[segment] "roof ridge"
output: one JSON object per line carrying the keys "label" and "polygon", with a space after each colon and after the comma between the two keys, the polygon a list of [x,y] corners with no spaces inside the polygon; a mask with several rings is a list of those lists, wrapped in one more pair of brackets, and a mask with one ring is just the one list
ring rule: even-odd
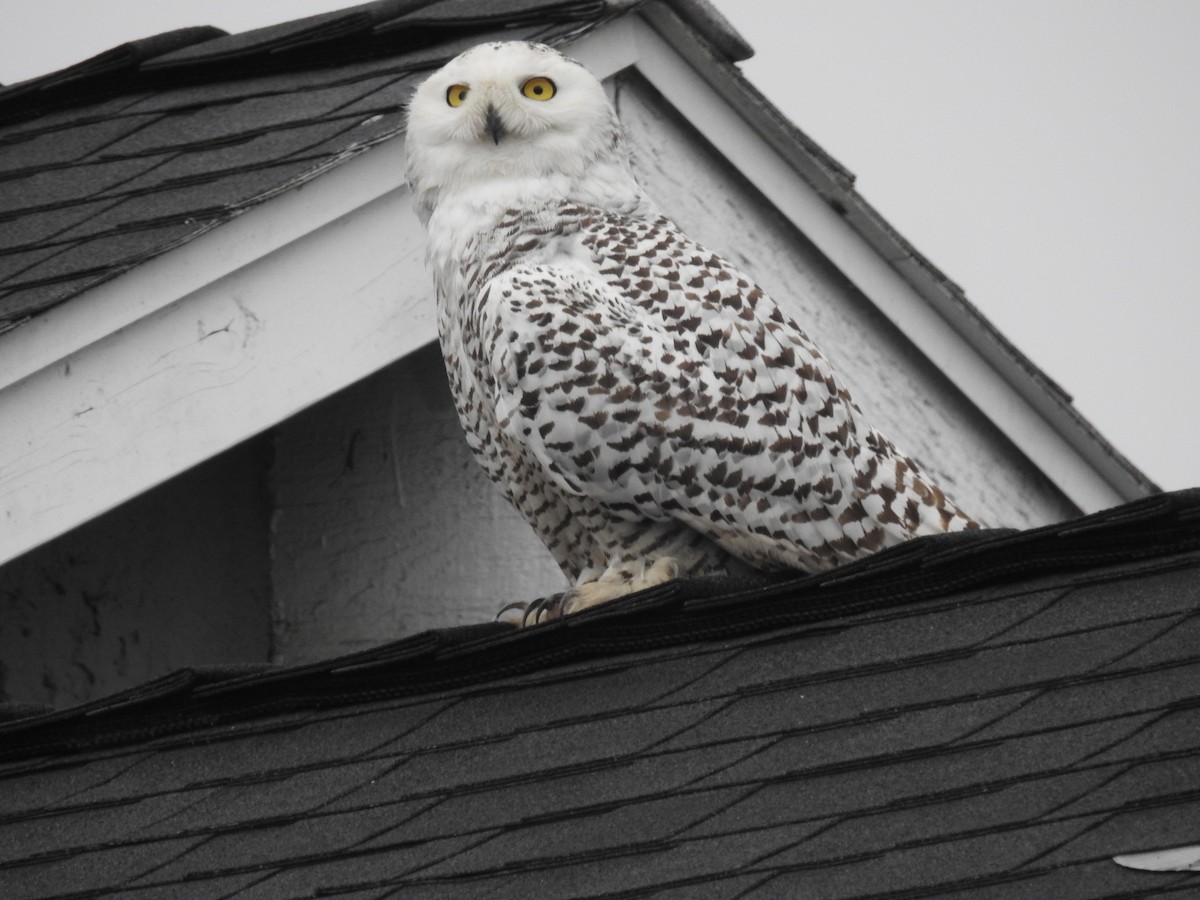
{"label": "roof ridge", "polygon": [[125,42],[65,68],[4,87],[0,94],[6,98],[114,72],[139,65],[162,55],[169,54],[185,47],[227,36],[228,32],[214,26],[204,25],[179,28],[143,38]]}
{"label": "roof ridge", "polygon": [[[0,123],[38,116],[51,109],[87,102],[131,90],[130,78],[144,63],[158,56],[229,35],[224,30],[213,26],[195,26],[177,29],[124,43],[68,67],[9,86],[0,87]],[[63,102],[69,97],[74,102]]]}
{"label": "roof ridge", "polygon": [[[211,26],[182,28],[119,45],[75,65],[7,87],[0,86],[0,125],[41,117],[49,112],[136,91],[246,78],[273,72],[328,66],[432,46],[451,26],[457,36],[521,24],[559,24],[576,21],[592,23],[629,5],[605,0],[506,0],[487,4],[471,15],[456,15],[449,24],[445,15],[420,15],[433,7],[453,4],[456,0],[375,0],[364,4],[232,34]],[[422,60],[422,66],[433,66],[444,58]]]}
{"label": "roof ridge", "polygon": [[677,580],[562,620],[522,630],[499,622],[429,631],[367,651],[302,666],[241,671],[185,669],[130,690],[76,708],[0,723],[0,760],[122,745],[199,728],[301,709],[320,708],[469,687],[570,662],[807,625],[943,596],[948,593],[1025,580],[1041,575],[1080,572],[1200,550],[1200,488],[1151,497],[1068,522],[1017,532],[1002,530],[919,539],[827,573],[764,578],[739,583],[726,578],[714,594],[712,579]]}

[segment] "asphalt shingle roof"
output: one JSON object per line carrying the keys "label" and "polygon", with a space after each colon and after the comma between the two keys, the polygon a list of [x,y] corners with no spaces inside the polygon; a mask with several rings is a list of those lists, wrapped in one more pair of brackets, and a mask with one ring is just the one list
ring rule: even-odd
{"label": "asphalt shingle roof", "polygon": [[1200,842],[1200,490],[1155,497],[1064,525],[962,540],[918,541],[831,574],[751,586],[722,581],[680,582],[555,624],[522,631],[496,624],[425,634],[372,652],[293,669],[190,672],[78,709],[13,720],[0,735],[0,892],[6,897],[625,897],[891,897],[1072,898],[1195,895],[1200,875],[1133,871],[1111,861],[1118,854]]}
{"label": "asphalt shingle roof", "polygon": [[403,106],[422,74],[479,40],[499,38],[562,42],[613,13],[602,0],[439,0],[381,0],[352,8],[234,35],[209,27],[188,28],[125,44],[70,68],[0,90],[0,332],[195,237],[251,207],[400,132]]}
{"label": "asphalt shingle roof", "polygon": [[[912,543],[830,574],[751,585],[729,580],[678,582],[563,621],[520,632],[496,623],[429,633],[354,656],[303,667],[188,670],[82,707],[57,711],[7,708],[0,718],[0,898],[531,897],[890,897],[1065,898],[1183,896],[1200,891],[1196,874],[1134,872],[1111,861],[1118,854],[1200,842],[1200,651],[1200,491],[1161,495],[1061,526]],[[0,331],[184,242],[400,131],[402,106],[421,72],[490,35],[564,41],[629,4],[522,0],[386,0],[237,36],[197,27],[130,43],[65,71],[0,91]]]}

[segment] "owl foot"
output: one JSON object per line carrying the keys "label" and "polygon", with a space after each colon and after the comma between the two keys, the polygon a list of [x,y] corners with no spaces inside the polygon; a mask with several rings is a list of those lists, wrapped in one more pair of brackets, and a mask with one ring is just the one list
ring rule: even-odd
{"label": "owl foot", "polygon": [[678,578],[680,574],[680,565],[675,558],[665,557],[652,561],[647,560],[640,563],[622,563],[611,566],[594,581],[578,584],[566,591],[528,602],[514,602],[503,607],[496,615],[498,621],[511,612],[520,615],[507,620],[524,627],[556,620],[623,596]]}
{"label": "owl foot", "polygon": [[596,580],[574,586],[563,595],[560,605],[562,615],[573,614],[620,597],[678,578],[680,574],[680,565],[674,557],[664,557],[653,561],[647,560],[637,563],[624,563],[611,566]]}
{"label": "owl foot", "polygon": [[[561,617],[562,613],[562,601],[567,592],[561,592],[545,597],[536,599],[532,601],[519,601],[508,604],[501,608],[496,615],[496,621],[504,621],[525,627],[547,621],[551,621]],[[511,614],[510,618],[504,618]]]}

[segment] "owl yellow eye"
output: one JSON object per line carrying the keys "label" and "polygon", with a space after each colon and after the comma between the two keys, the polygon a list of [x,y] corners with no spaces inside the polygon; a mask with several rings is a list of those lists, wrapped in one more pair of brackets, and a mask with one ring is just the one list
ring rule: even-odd
{"label": "owl yellow eye", "polygon": [[462,106],[469,92],[468,86],[460,84],[454,84],[448,90],[446,96],[446,100],[449,106],[456,108]]}
{"label": "owl yellow eye", "polygon": [[542,101],[551,99],[556,94],[556,86],[548,77],[536,76],[525,81],[521,89],[523,95],[528,98]]}

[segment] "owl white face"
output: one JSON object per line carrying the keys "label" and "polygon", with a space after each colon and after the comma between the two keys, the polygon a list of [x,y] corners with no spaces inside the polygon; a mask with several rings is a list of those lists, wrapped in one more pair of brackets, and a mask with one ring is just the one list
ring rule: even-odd
{"label": "owl white face", "polygon": [[417,193],[477,185],[489,179],[549,178],[558,175],[574,180],[582,177],[597,159],[614,155],[619,125],[600,83],[584,67],[547,46],[521,42],[481,44],[466,51],[429,77],[416,91],[409,105],[407,135],[408,177]]}

